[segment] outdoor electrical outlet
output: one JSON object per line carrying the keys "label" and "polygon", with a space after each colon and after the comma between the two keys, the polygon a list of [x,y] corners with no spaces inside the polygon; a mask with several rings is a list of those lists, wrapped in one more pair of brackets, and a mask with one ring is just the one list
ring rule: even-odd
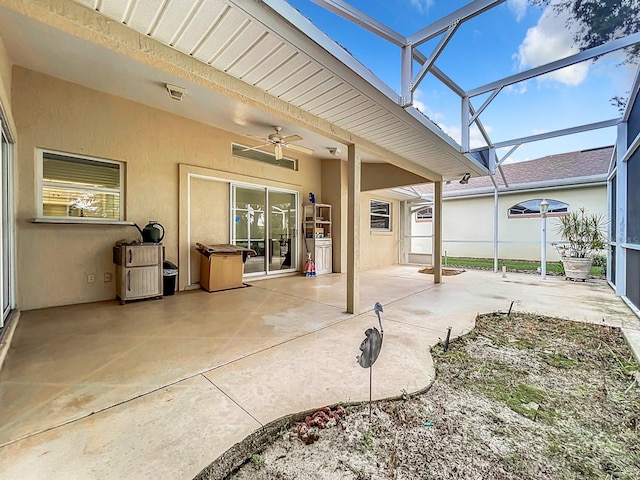
{"label": "outdoor electrical outlet", "polygon": [[112,280],[112,276],[111,273],[104,273],[104,282],[110,282]]}
{"label": "outdoor electrical outlet", "polygon": [[95,275],[93,274],[89,274],[87,277],[87,282],[90,283],[94,283],[95,281]]}

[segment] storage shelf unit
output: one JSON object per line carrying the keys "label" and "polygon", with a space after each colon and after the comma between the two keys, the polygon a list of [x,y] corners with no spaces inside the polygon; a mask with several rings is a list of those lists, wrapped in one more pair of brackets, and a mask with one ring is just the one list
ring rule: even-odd
{"label": "storage shelf unit", "polygon": [[149,298],[161,298],[163,294],[163,271],[162,267],[163,257],[163,245],[146,243],[147,244],[116,245],[113,250],[113,260],[116,265],[116,295],[122,305],[127,301]]}
{"label": "storage shelf unit", "polygon": [[304,231],[304,240],[308,251],[312,253],[312,257],[315,263],[316,269],[316,274],[332,273],[332,226],[331,205],[315,203],[303,205]]}

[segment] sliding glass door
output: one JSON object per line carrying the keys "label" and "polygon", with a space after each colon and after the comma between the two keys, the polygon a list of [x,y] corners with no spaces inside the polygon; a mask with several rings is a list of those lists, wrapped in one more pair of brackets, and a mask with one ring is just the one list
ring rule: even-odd
{"label": "sliding glass door", "polygon": [[1,247],[0,264],[2,270],[2,274],[0,278],[0,297],[2,304],[2,315],[0,319],[0,327],[2,327],[13,306],[13,233],[12,184],[11,147],[5,130],[2,121],[0,121],[0,182],[1,186],[0,205],[1,220],[0,223],[0,243]]}
{"label": "sliding glass door", "polygon": [[246,185],[232,184],[231,201],[231,240],[233,244],[254,249],[257,254],[248,258],[245,264],[245,275],[261,275],[297,271],[297,244],[296,240],[297,212],[297,192],[286,191],[264,187]]}

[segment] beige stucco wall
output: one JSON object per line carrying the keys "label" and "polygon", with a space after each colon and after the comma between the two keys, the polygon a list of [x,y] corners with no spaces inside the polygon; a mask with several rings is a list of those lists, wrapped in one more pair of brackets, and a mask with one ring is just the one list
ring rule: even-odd
{"label": "beige stucco wall", "polygon": [[[508,208],[523,201],[541,198],[553,199],[569,204],[571,211],[584,207],[588,212],[606,214],[607,210],[606,186],[602,186],[541,191],[500,195],[498,213],[499,257],[507,259],[519,259],[540,260],[541,224],[540,218],[508,218],[507,214]],[[484,197],[448,199],[443,202],[443,248],[449,256],[462,257],[493,258],[493,226],[494,204],[493,195]],[[415,214],[412,218],[412,235],[431,235],[431,222],[415,222]],[[556,231],[558,220],[550,216],[547,220],[547,242],[560,241]],[[413,251],[431,253],[430,239],[412,239]],[[560,257],[552,246],[547,246],[547,261],[557,261]]]}
{"label": "beige stucco wall", "polygon": [[6,50],[1,35],[0,38],[0,105],[5,115],[9,130],[13,137],[15,134],[15,128],[12,115],[11,93],[12,81],[12,62]]}
{"label": "beige stucco wall", "polygon": [[[302,200],[309,190],[321,194],[321,169],[319,161],[302,156],[297,173],[270,165],[231,157],[231,142],[247,140],[230,133],[155,109],[31,71],[16,67],[12,77],[13,109],[20,145],[16,170],[17,200],[17,303],[20,308],[27,309],[108,299],[115,297],[115,282],[103,282],[105,272],[115,273],[111,255],[112,245],[119,239],[140,237],[134,227],[124,226],[34,224],[29,221],[36,216],[36,147],[120,161],[126,163],[126,219],[144,226],[150,218],[159,221],[166,229],[164,242],[167,259],[179,264],[180,195],[179,166],[186,164],[218,178],[285,186],[298,191]],[[206,219],[208,210],[226,200],[212,199],[192,205],[194,218]],[[219,214],[210,226],[201,226],[201,232],[217,239],[212,233],[223,221]],[[195,195],[206,195],[207,185],[197,184]],[[86,283],[90,272],[96,276],[95,284]],[[224,238],[228,238],[228,223],[226,221]]]}
{"label": "beige stucco wall", "polygon": [[322,162],[322,195],[321,202],[333,205],[332,212],[332,226],[333,238],[332,242],[333,260],[333,272],[338,273],[347,272],[347,162],[338,159],[324,159]]}
{"label": "beige stucco wall", "polygon": [[[365,193],[363,192],[360,197],[361,226],[360,231],[360,270],[367,270],[395,264],[398,264],[399,232],[399,201],[386,198],[382,195],[378,193]],[[372,231],[370,228],[370,203],[372,199],[386,201],[391,203],[391,232]]]}

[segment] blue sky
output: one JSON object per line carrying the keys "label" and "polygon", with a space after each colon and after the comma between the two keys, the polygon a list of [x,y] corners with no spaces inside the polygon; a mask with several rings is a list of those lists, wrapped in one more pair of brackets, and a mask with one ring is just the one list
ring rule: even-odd
{"label": "blue sky", "polygon": [[[628,96],[637,66],[621,65],[622,52],[607,55],[595,62],[587,62],[509,87],[502,91],[482,115],[481,119],[492,140],[498,142],[564,128],[616,118],[621,115],[609,100],[614,96]],[[509,0],[504,3],[463,24],[437,60],[436,65],[464,89],[471,89],[519,72],[579,52],[573,41],[573,32],[566,25],[566,18],[551,11],[529,5],[527,0]],[[320,7],[308,0],[287,0],[297,9],[397,92],[400,92],[400,49],[388,42]],[[467,4],[470,0],[347,0],[350,4],[405,36],[409,36],[449,13]],[[413,103],[453,138],[460,142],[460,99],[432,76],[428,75],[418,88]],[[512,155],[510,161],[527,160],[550,154],[612,145],[616,136],[615,127],[551,140],[525,144]],[[419,47],[423,54],[429,56],[439,37]],[[472,147],[481,145],[479,133],[471,131]],[[477,109],[486,97],[475,97],[472,103]],[[497,153],[503,156],[508,149],[503,149]]]}

